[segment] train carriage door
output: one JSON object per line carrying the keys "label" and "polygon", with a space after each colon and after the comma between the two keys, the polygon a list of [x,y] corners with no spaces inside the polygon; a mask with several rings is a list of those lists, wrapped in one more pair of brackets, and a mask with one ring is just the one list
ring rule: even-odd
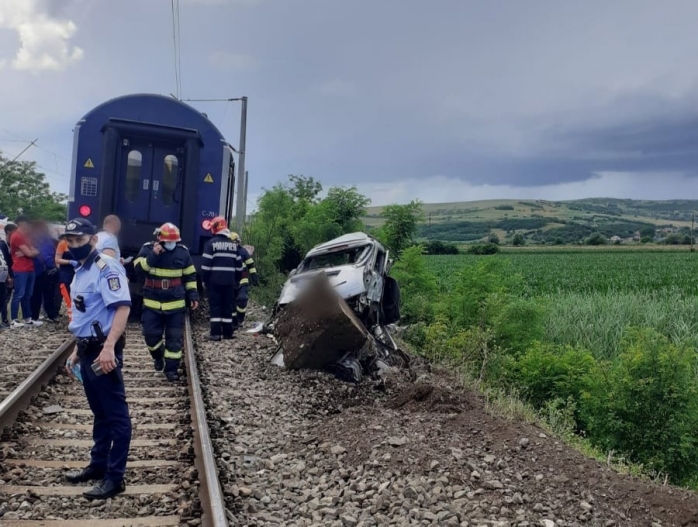
{"label": "train carriage door", "polygon": [[152,186],[150,194],[149,220],[154,223],[160,223],[171,222],[179,225],[182,193],[182,177],[183,155],[177,148],[169,147],[155,147],[153,151],[152,172]]}
{"label": "train carriage door", "polygon": [[136,142],[130,142],[127,148],[122,149],[120,167],[119,181],[117,189],[116,212],[121,218],[126,218],[137,221],[148,221],[152,166],[152,147],[146,143]]}

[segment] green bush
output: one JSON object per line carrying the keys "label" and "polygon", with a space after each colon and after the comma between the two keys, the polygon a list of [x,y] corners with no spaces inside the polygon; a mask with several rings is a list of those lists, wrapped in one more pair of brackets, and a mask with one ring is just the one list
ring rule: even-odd
{"label": "green bush", "polygon": [[500,304],[499,310],[492,318],[493,330],[498,347],[516,355],[523,353],[536,341],[542,340],[544,333],[545,311],[541,303],[534,300],[513,297]]}
{"label": "green bush", "polygon": [[500,247],[496,244],[492,243],[487,243],[483,244],[474,244],[469,246],[467,251],[469,254],[482,255],[489,255],[496,254],[500,251]]}
{"label": "green bush", "polygon": [[404,322],[411,323],[421,321],[428,322],[433,319],[436,308],[435,301],[438,289],[436,277],[427,266],[423,254],[423,246],[413,246],[404,250],[391,272],[391,276],[397,280],[401,291],[401,317]]}
{"label": "green bush", "polygon": [[543,408],[546,403],[555,399],[570,400],[576,403],[580,401],[589,381],[589,375],[596,373],[597,363],[593,356],[589,352],[575,349],[569,346],[558,346],[536,342],[517,360],[511,363],[508,375],[508,385],[515,385],[526,399],[537,408]]}
{"label": "green bush", "polygon": [[525,238],[522,233],[516,233],[513,238],[512,243],[515,246],[521,246],[525,245]]}
{"label": "green bush", "polygon": [[591,440],[605,449],[625,452],[632,461],[641,463],[655,471],[667,473],[673,482],[684,483],[691,480],[698,472],[698,382],[694,371],[695,353],[692,349],[675,346],[665,337],[652,329],[629,329],[620,356],[603,374],[592,378],[588,392],[583,399],[583,410]]}
{"label": "green bush", "polygon": [[587,237],[585,241],[586,244],[595,246],[602,245],[607,245],[607,238],[600,233],[596,232]]}

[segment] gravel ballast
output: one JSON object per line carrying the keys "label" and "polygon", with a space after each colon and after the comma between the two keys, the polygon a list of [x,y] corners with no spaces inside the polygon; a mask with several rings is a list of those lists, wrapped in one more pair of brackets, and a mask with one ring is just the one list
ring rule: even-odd
{"label": "gravel ballast", "polygon": [[[480,398],[462,389],[445,373],[425,373],[414,383],[397,374],[380,390],[368,382],[356,387],[320,372],[283,370],[269,363],[277,345],[266,336],[239,332],[236,341],[206,342],[207,328],[202,324],[198,330],[198,357],[209,409],[209,420],[232,525],[264,526],[279,525],[351,527],[389,525],[504,526],[677,526],[698,525],[698,496],[694,493],[633,478],[587,458],[533,426],[488,415]],[[247,328],[265,316],[250,306]]]}

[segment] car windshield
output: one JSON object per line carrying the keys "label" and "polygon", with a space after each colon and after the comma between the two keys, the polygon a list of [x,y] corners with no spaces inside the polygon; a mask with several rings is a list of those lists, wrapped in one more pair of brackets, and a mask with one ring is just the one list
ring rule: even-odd
{"label": "car windshield", "polygon": [[303,272],[326,268],[330,268],[338,266],[356,264],[360,262],[369,253],[371,245],[363,245],[365,246],[354,247],[343,250],[320,254],[309,257],[304,260],[301,270]]}

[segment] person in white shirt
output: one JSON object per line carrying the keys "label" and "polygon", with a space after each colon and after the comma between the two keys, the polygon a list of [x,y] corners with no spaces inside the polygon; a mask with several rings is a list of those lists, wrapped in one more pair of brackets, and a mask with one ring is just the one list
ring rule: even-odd
{"label": "person in white shirt", "polygon": [[103,221],[103,230],[97,234],[98,242],[97,240],[96,249],[100,252],[114,258],[123,265],[123,260],[121,257],[118,241],[118,236],[121,226],[121,222],[117,215],[107,215]]}

